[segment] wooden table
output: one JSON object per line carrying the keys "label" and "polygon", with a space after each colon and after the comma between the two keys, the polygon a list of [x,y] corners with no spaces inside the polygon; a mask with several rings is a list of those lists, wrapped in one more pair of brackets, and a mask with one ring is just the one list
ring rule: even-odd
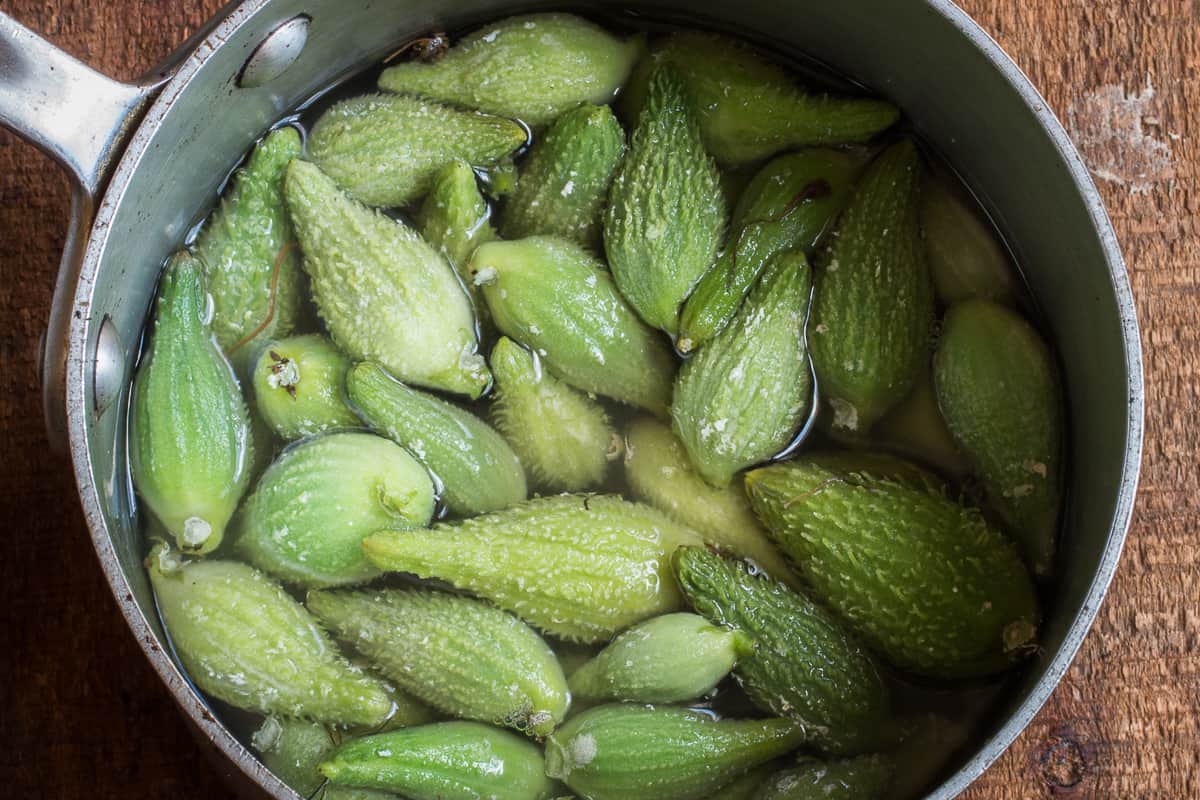
{"label": "wooden table", "polygon": [[[1197,111],[1200,107],[1200,2],[1189,0],[965,0],[963,4],[1024,68],[1066,124],[1103,191],[1128,261],[1147,352],[1147,442],[1139,509],[1121,567],[1094,631],[1051,702],[1013,748],[965,795],[972,800],[1041,798],[1200,798],[1200,537],[1200,474],[1196,462],[1200,400],[1200,239],[1197,235],[1198,190]],[[35,359],[63,239],[68,199],[66,180],[46,158],[8,133],[0,132],[0,552],[0,629],[5,652],[0,661],[0,794],[15,798],[222,798],[229,795],[202,761],[171,701],[143,659],[109,595],[90,548],[67,461],[49,454],[42,429]],[[222,4],[222,0],[0,0],[0,8],[84,60],[119,78],[131,78],[170,50]]]}

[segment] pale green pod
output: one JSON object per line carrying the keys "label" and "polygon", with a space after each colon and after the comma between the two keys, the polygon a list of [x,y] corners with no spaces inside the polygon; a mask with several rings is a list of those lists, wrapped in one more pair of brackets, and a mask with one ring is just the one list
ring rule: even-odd
{"label": "pale green pod", "polygon": [[147,561],[158,608],[175,651],[194,683],[207,694],[244,710],[302,718],[333,725],[380,725],[392,714],[392,702],[381,683],[349,664],[307,611],[266,575],[242,563],[209,559],[183,563],[178,556],[160,545]]}
{"label": "pale green pod", "polygon": [[283,196],[282,178],[289,161],[302,155],[303,147],[298,130],[289,126],[271,132],[259,142],[246,164],[232,179],[232,187],[202,228],[195,245],[195,254],[204,263],[212,302],[212,328],[221,347],[226,350],[239,375],[245,377],[264,342],[290,334],[301,314],[301,288],[300,255],[291,242],[294,236]]}
{"label": "pale green pod", "polygon": [[878,755],[867,755],[839,761],[819,761],[815,759],[802,759],[797,767],[779,772],[766,781],[754,800],[883,800],[891,796],[892,779],[896,766],[889,757]]}
{"label": "pale green pod", "polygon": [[811,273],[802,251],[788,251],[774,259],[729,326],[681,367],[677,378],[671,410],[674,427],[698,472],[715,487],[727,486],[737,471],[777,455],[793,440],[811,404],[812,380],[803,331],[811,290]]}
{"label": "pale green pod", "polygon": [[875,470],[826,467],[816,461],[800,459],[756,469],[746,474],[745,481],[752,508],[799,569],[812,596],[836,613],[843,624],[894,665],[920,675],[949,679],[985,676],[1003,672],[1036,652],[1041,611],[1034,583],[1014,544],[978,513],[927,487],[880,475]]}
{"label": "pale green pod", "polygon": [[527,496],[527,486],[521,462],[503,437],[479,417],[426,393],[414,390],[395,380],[376,364],[365,361],[353,367],[347,375],[347,387],[350,400],[368,425],[410,451],[437,477],[442,487],[442,498],[451,513],[467,516],[498,510],[523,501]]}
{"label": "pale green pod", "polygon": [[469,33],[432,63],[413,61],[392,65],[381,74],[379,87],[388,91],[420,94],[488,112],[519,118],[534,128],[543,125],[583,102],[608,103],[624,83],[643,47],[640,36],[624,40],[579,17],[556,12],[509,17]]}
{"label": "pale green pod", "polygon": [[439,523],[430,530],[386,531],[367,538],[363,545],[369,558],[382,569],[442,580],[489,600],[548,633],[571,641],[602,642],[623,628],[647,618],[679,609],[680,597],[669,570],[668,557],[677,547],[702,542],[695,533],[674,523],[656,510],[612,496],[561,495],[533,500],[505,510],[454,523]]}
{"label": "pale green pod", "polygon": [[552,650],[538,634],[513,615],[471,598],[418,589],[408,590],[309,592],[306,604],[329,631],[367,657],[389,678],[408,692],[449,715],[511,727],[538,738],[549,734],[563,719],[570,701],[566,680]]}
{"label": "pale green pod", "polygon": [[207,303],[202,265],[188,253],[178,253],[170,260],[162,276],[148,349],[140,364],[133,384],[131,404],[130,467],[137,494],[183,550],[203,554],[216,549],[248,483],[253,458],[249,414],[232,371],[217,346],[205,318]]}
{"label": "pale green pod", "polygon": [[599,249],[602,210],[608,195],[609,185],[625,154],[625,139],[623,130],[608,106],[585,104],[563,114],[534,145],[521,171],[517,189],[505,203],[501,231],[506,239],[518,239],[534,235],[551,235],[571,240],[595,250]]}
{"label": "pale green pod", "polygon": [[648,324],[673,334],[678,330],[679,308],[716,257],[728,218],[716,166],[705,150],[695,115],[690,110],[681,80],[670,66],[656,68],[650,79],[647,99],[631,137],[629,152],[613,180],[604,225],[605,250],[617,287]]}
{"label": "pale green pod", "polygon": [[475,166],[493,165],[525,144],[529,135],[522,125],[510,119],[465,111],[420,98],[402,95],[375,94],[353,97],[335,104],[319,118],[307,138],[307,156],[353,198],[375,207],[400,206],[423,195],[431,186],[440,170],[458,159]]}
{"label": "pale green pod", "polygon": [[789,719],[719,720],[699,712],[681,708],[615,704],[592,709],[571,719],[547,740],[545,774],[562,781],[578,794],[591,800],[625,800],[651,797],[655,800],[695,800],[705,797],[745,772],[795,749],[806,740],[804,725]]}
{"label": "pale green pod", "polygon": [[333,429],[358,426],[360,421],[345,401],[345,376],[351,362],[327,339],[318,334],[307,334],[270,342],[264,349],[253,371],[254,396],[259,413],[275,433],[285,440],[290,441]]}
{"label": "pale green pod", "polygon": [[757,161],[783,151],[799,147],[866,142],[893,125],[901,117],[898,108],[877,99],[810,94],[799,87],[788,72],[736,39],[703,32],[688,31],[673,34],[637,67],[627,89],[626,108],[640,108],[646,93],[645,84],[655,64],[670,63],[683,76],[691,103],[698,115],[707,150],[723,165],[737,165]]}
{"label": "pale green pod", "polygon": [[439,172],[429,193],[423,201],[418,218],[421,235],[431,245],[445,255],[471,293],[477,313],[483,308],[482,300],[467,270],[470,257],[478,245],[496,238],[496,233],[491,223],[491,210],[480,192],[475,172],[467,162],[456,159]]}
{"label": "pale green pod", "polygon": [[490,361],[496,383],[496,392],[490,415],[494,423],[511,445],[536,485],[551,491],[580,491],[602,484],[612,462],[621,454],[621,443],[602,408],[587,396],[559,380],[542,368],[538,358],[506,337],[501,337],[492,352]]}
{"label": "pale green pod", "polygon": [[427,525],[434,511],[434,487],[425,468],[400,447],[386,439],[362,432],[335,432],[305,440],[284,451],[266,471],[235,517],[235,552],[255,566],[287,582],[306,587],[325,587],[366,581],[379,574],[362,552],[362,538],[381,528],[404,528]]}
{"label": "pale green pod", "polygon": [[796,589],[799,585],[798,579],[755,518],[740,484],[732,484],[719,489],[712,486],[695,471],[683,446],[667,425],[648,418],[639,418],[630,424],[625,433],[625,477],[634,498],[652,505],[678,522],[702,535],[707,543],[753,562],[756,568]]}
{"label": "pale green pod", "polygon": [[947,312],[933,365],[938,402],[950,432],[969,457],[1004,520],[1022,546],[1027,562],[1038,576],[1049,576],[1053,563],[1061,497],[1063,418],[1061,391],[1054,357],[1036,330],[1023,317],[999,304],[977,299],[957,303]]}
{"label": "pale green pod", "polygon": [[552,372],[572,386],[663,414],[669,399],[674,362],[666,342],[647,327],[623,299],[610,276],[596,260],[577,244],[550,237],[532,237],[514,242],[489,242],[476,250],[471,267],[475,283],[481,286],[496,326],[502,333],[533,349]]}
{"label": "pale green pod", "polygon": [[740,654],[750,652],[754,642],[743,633],[713,625],[698,615],[680,612],[653,618],[623,631],[603,650],[571,675],[569,684],[572,695],[585,700],[612,700],[646,703],[676,703],[703,697],[713,690],[732,670]]}
{"label": "pale green pod", "polygon": [[927,175],[922,185],[920,215],[930,272],[939,300],[946,305],[972,298],[980,298],[1012,306],[1018,291],[1015,274],[1008,255],[992,229],[968,198],[941,176]]}
{"label": "pale green pod", "polygon": [[[252,736],[251,743],[265,765],[280,779],[302,797],[314,797],[326,781],[317,767],[335,750],[342,738],[340,732],[321,724],[293,718],[268,717]],[[396,795],[375,790],[328,786],[320,796],[321,800],[393,800]]]}
{"label": "pale green pod", "polygon": [[490,383],[490,374],[478,348],[476,322],[468,295],[448,262],[408,226],[356,202],[337,189],[332,180],[311,163],[293,161],[285,178],[285,194],[305,257],[304,266],[311,279],[313,297],[334,342],[353,360],[376,360],[403,381],[477,398]]}
{"label": "pale green pod", "polygon": [[388,790],[413,800],[544,800],[552,796],[553,786],[543,772],[541,753],[532,743],[509,732],[480,723],[456,721],[405,729],[362,738],[341,746],[319,768],[334,785]]}
{"label": "pale green pod", "polygon": [[908,396],[883,416],[872,430],[872,438],[881,445],[929,466],[950,479],[961,480],[970,470],[970,464],[951,434],[939,408],[930,367],[925,365]]}
{"label": "pale green pod", "polygon": [[833,410],[832,428],[854,435],[865,434],[882,415],[909,394],[928,356],[933,323],[933,290],[920,237],[918,214],[918,191],[922,162],[914,142],[904,139],[881,153],[864,172],[836,226],[828,248],[819,261],[807,339],[821,397]]}

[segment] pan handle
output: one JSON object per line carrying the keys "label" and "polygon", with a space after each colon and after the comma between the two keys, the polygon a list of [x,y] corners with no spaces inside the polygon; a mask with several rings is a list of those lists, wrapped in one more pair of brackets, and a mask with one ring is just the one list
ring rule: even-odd
{"label": "pan handle", "polygon": [[5,14],[0,12],[0,123],[38,147],[61,165],[73,177],[69,226],[39,363],[46,426],[51,445],[59,452],[67,450],[67,402],[82,402],[82,397],[68,398],[67,390],[66,359],[71,306],[88,234],[104,186],[144,110],[198,42],[227,14],[233,3],[200,30],[162,64],[134,83],[123,83],[100,74]]}
{"label": "pan handle", "polygon": [[136,120],[139,112],[154,95],[165,78],[145,84],[126,84],[111,79],[93,70],[6,15],[0,13],[0,121],[52,157],[71,173],[81,190],[92,198],[96,197],[113,161],[119,156],[125,135]]}

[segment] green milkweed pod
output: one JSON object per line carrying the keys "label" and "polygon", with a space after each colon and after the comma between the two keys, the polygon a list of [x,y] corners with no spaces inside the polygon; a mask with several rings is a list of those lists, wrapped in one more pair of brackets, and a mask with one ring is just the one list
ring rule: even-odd
{"label": "green milkweed pod", "polygon": [[562,115],[534,145],[521,171],[517,188],[504,204],[502,232],[506,239],[518,239],[534,235],[556,235],[598,251],[600,241],[601,218],[610,183],[625,154],[624,132],[608,106],[585,104]]}
{"label": "green milkweed pod", "polygon": [[477,722],[454,721],[422,726],[362,738],[341,746],[319,768],[334,785],[379,789],[396,793],[413,800],[544,800],[552,795],[553,786],[543,772],[541,753],[532,743],[509,732]]}
{"label": "green milkweed pod", "polygon": [[757,161],[783,151],[799,147],[866,142],[895,123],[901,117],[897,107],[877,99],[810,94],[797,86],[787,72],[738,40],[708,33],[687,31],[673,34],[638,65],[626,89],[624,102],[627,109],[637,109],[645,99],[647,78],[657,64],[670,64],[682,74],[692,105],[698,113],[707,150],[723,165],[732,166]]}
{"label": "green milkweed pod", "polygon": [[716,167],[706,152],[700,136],[696,115],[689,109],[680,79],[670,67],[659,67],[650,78],[647,103],[638,118],[628,152],[613,181],[604,222],[604,247],[616,284],[630,304],[648,324],[672,334],[678,332],[679,307],[714,260],[728,219]]}
{"label": "green milkweed pod", "polygon": [[571,719],[547,740],[545,774],[562,781],[574,791],[593,800],[627,800],[632,797],[653,797],[657,800],[686,800],[704,797],[736,777],[801,745],[805,740],[804,725],[788,719],[722,720],[689,709],[615,704],[594,708]]}
{"label": "green milkweed pod", "polygon": [[209,559],[182,563],[177,554],[160,545],[149,557],[148,567],[158,606],[176,653],[198,687],[209,695],[245,710],[302,718],[333,725],[380,725],[391,716],[394,704],[381,683],[349,664],[305,609],[263,573],[242,563]]}
{"label": "green milkweed pod", "polygon": [[680,596],[671,575],[667,557],[679,546],[701,544],[700,537],[651,508],[610,496],[561,495],[535,499],[514,507],[454,523],[439,523],[430,530],[386,531],[367,538],[363,544],[369,558],[382,569],[441,580],[490,600],[549,634],[573,641],[601,642],[632,623],[679,608]]}
{"label": "green milkweed pod", "polygon": [[427,525],[434,511],[434,486],[425,468],[401,448],[386,439],[362,432],[335,432],[305,440],[284,451],[266,471],[235,517],[235,551],[255,566],[290,583],[308,587],[333,586],[369,580],[379,574],[364,555],[361,544],[364,537],[381,528],[403,528]]}
{"label": "green milkweed pod", "polygon": [[285,177],[285,194],[305,257],[304,266],[311,279],[313,297],[334,342],[353,360],[376,360],[402,380],[475,398],[490,384],[490,375],[478,348],[476,322],[470,300],[449,263],[408,226],[358,203],[337,189],[332,180],[312,164],[294,160]]}
{"label": "green milkweed pod", "polygon": [[565,678],[553,652],[539,635],[513,615],[471,598],[424,590],[387,590],[309,592],[306,605],[330,631],[377,664],[381,672],[408,692],[447,714],[515,728],[537,738],[548,734],[564,719],[570,699]]}
{"label": "green milkweed pod", "polygon": [[666,342],[642,322],[620,294],[611,277],[585,249],[566,240],[539,236],[512,242],[496,241],[477,248],[470,267],[476,283],[481,286],[496,326],[504,334],[533,349],[554,374],[575,387],[664,414],[668,399],[674,363]]}
{"label": "green milkweed pod", "polygon": [[495,164],[525,144],[529,135],[523,125],[509,119],[464,111],[416,97],[402,95],[378,94],[357,96],[338,103],[325,112],[310,131],[307,144],[309,157],[347,193],[363,203],[379,207],[401,206],[429,191],[439,171],[455,160],[463,160],[477,167]]}
{"label": "green milkweed pod", "polygon": [[476,416],[431,395],[411,389],[395,380],[376,364],[365,362],[352,367],[346,379],[349,396],[362,418],[373,428],[412,452],[440,480],[444,502],[452,513],[468,516],[498,510],[525,500],[528,494],[525,475],[518,457],[500,434]]}
{"label": "green milkweed pod", "polygon": [[298,130],[289,126],[272,131],[256,146],[244,168],[234,174],[233,186],[204,225],[196,241],[195,254],[204,264],[213,304],[212,327],[220,346],[228,352],[240,377],[246,375],[264,342],[290,334],[302,312],[300,256],[293,246],[293,233],[283,195],[282,177],[289,161],[302,155],[303,147]]}
{"label": "green milkweed pod", "polygon": [[501,337],[494,348],[490,359],[496,382],[496,394],[491,413],[494,423],[516,451],[522,463],[538,485],[553,491],[579,491],[599,485],[603,481],[612,461],[620,455],[621,444],[603,409],[584,394],[562,382],[542,368],[538,358],[506,337]]}
{"label": "green milkweed pod", "polygon": [[740,632],[710,624],[707,620],[694,614],[680,612],[656,617],[636,625],[622,632],[602,651],[572,673],[569,684],[573,696],[587,700],[613,700],[648,703],[674,703],[699,698],[711,692],[732,669],[740,654],[749,653],[753,647],[753,639]]}
{"label": "green milkweed pod", "polygon": [[207,303],[202,264],[185,252],[173,257],[163,272],[149,346],[135,377],[131,402],[130,464],[133,483],[140,497],[183,550],[204,554],[216,549],[249,481],[252,452],[249,414],[230,366],[218,349],[205,318]]}
{"label": "green milkweed pod", "polygon": [[784,450],[796,435],[811,404],[812,381],[803,332],[810,295],[811,277],[806,258],[797,250],[777,256],[730,325],[681,367],[677,378],[671,410],[674,427],[698,472],[715,487],[727,486],[737,471],[768,459]]}
{"label": "green milkweed pod", "polygon": [[274,341],[265,347],[254,368],[253,375],[254,395],[259,412],[275,433],[285,440],[289,441],[338,428],[359,426],[358,418],[345,402],[345,376],[351,362],[320,334],[308,334]]}
{"label": "green milkweed pod", "polygon": [[808,340],[821,396],[834,410],[833,428],[863,434],[888,410],[910,393],[928,355],[933,321],[933,289],[926,264],[918,220],[918,190],[922,159],[912,141],[906,139],[885,150],[864,172],[834,230],[830,245],[818,263]]}
{"label": "green milkweed pod", "polygon": [[501,115],[515,117],[534,127],[543,126],[582,102],[608,103],[623,85],[644,45],[641,36],[623,40],[577,16],[559,13],[543,13],[510,17],[469,33],[431,64],[414,61],[389,66],[380,76],[379,87],[392,92],[415,93]]}

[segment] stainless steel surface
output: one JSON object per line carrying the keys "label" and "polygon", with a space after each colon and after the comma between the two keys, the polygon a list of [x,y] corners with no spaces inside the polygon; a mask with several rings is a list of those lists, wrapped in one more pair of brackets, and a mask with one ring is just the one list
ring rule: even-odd
{"label": "stainless steel surface", "polygon": [[[984,33],[947,0],[844,0],[835,4],[805,4],[804,13],[771,0],[749,0],[735,5],[666,0],[637,7],[640,14],[692,21],[699,15],[786,51],[804,52],[874,88],[901,105],[929,142],[939,149],[980,197],[1015,250],[1061,355],[1070,413],[1071,495],[1088,499],[1072,505],[1065,521],[1059,591],[1047,613],[1042,652],[975,753],[931,797],[942,800],[955,796],[1011,743],[1056,686],[1092,621],[1114,571],[1132,510],[1141,452],[1143,402],[1140,347],[1132,300],[1120,253],[1097,191],[1064,132],[1027,80]],[[502,16],[514,7],[500,0],[415,0],[403,4],[325,0],[246,0],[198,44],[148,112],[122,157],[99,207],[73,290],[64,388],[71,450],[84,511],[103,567],[126,618],[154,667],[198,728],[240,771],[242,787],[258,786],[276,798],[293,798],[215,718],[166,654],[144,571],[125,465],[124,425],[126,392],[102,414],[95,414],[95,351],[102,320],[109,317],[120,335],[120,358],[130,364],[161,263],[209,204],[223,176],[272,122],[306,98],[359,67],[375,62],[408,36]],[[293,65],[264,85],[238,87],[247,55],[280,25],[302,14],[311,16],[306,43]],[[602,1],[579,7],[622,14],[623,4]]]}
{"label": "stainless steel surface", "polygon": [[238,80],[238,87],[243,88],[258,88],[276,79],[298,59],[307,39],[310,18],[305,14],[288,20],[269,33],[266,37],[255,49],[245,63]]}
{"label": "stainless steel surface", "polygon": [[111,318],[105,317],[102,321],[96,338],[95,353],[93,359],[93,414],[102,415],[119,396],[124,388],[127,368],[131,365],[123,358],[124,352],[121,336]]}

